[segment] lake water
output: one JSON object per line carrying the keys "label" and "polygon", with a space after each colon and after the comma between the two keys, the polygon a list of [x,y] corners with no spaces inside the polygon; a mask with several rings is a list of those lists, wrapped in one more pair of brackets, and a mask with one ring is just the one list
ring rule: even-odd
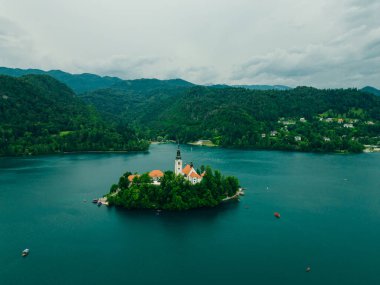
{"label": "lake water", "polygon": [[[158,216],[152,211],[132,211],[96,206],[90,200],[108,192],[110,186],[127,170],[140,172],[155,169],[172,169],[176,152],[176,145],[152,145],[149,153],[121,154],[74,154],[45,156],[26,158],[0,158],[0,285],[87,284],[287,284],[380,284],[380,154],[342,155],[327,155],[281,152],[227,150],[212,148],[182,146],[182,155],[185,162],[193,161],[197,165],[204,164],[220,170],[225,174],[237,176],[247,193],[239,202],[229,203],[217,208],[177,213],[164,212]],[[20,255],[23,248],[30,248],[30,255],[24,259]],[[281,219],[275,219],[273,214],[280,211]],[[311,272],[305,273],[306,266],[311,266]]]}

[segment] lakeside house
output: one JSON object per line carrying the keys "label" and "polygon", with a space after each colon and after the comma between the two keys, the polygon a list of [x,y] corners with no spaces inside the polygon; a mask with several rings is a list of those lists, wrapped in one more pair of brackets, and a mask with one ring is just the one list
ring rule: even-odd
{"label": "lakeside house", "polygon": [[306,119],[302,117],[301,119],[300,117],[299,121],[302,123],[306,123],[308,121]]}
{"label": "lakeside house", "polygon": [[342,126],[345,128],[353,128],[354,127],[352,123],[347,123]]}
{"label": "lakeside house", "polygon": [[185,179],[194,184],[201,182],[202,179],[205,173],[199,174],[197,172],[194,168],[193,163],[188,164],[183,168],[182,169],[183,163],[179,146],[178,145],[177,153],[175,161],[175,175],[183,175]]}
{"label": "lakeside house", "polygon": [[132,175],[129,175],[128,178],[129,182],[133,182],[134,178],[136,177],[140,177],[140,175],[136,174]]}
{"label": "lakeside house", "polygon": [[153,184],[155,184],[159,185],[160,183],[161,178],[165,175],[164,174],[161,170],[151,170],[153,171],[149,172],[149,176],[150,176],[153,182]]}
{"label": "lakeside house", "polygon": [[278,132],[274,130],[275,131],[272,131],[270,132],[270,136],[275,137],[273,136],[277,136]]}

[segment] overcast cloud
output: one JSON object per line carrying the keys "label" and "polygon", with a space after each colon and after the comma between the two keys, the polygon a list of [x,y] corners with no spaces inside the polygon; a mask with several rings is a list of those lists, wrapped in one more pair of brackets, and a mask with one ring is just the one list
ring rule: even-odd
{"label": "overcast cloud", "polygon": [[0,0],[0,66],[51,69],[60,69],[75,73],[89,72],[104,75],[113,75],[128,79],[153,77],[163,79],[179,77],[196,83],[259,84],[311,85],[318,87],[360,87],[371,85],[380,88],[380,1],[372,0],[270,0],[264,1],[252,0],[66,0]]}

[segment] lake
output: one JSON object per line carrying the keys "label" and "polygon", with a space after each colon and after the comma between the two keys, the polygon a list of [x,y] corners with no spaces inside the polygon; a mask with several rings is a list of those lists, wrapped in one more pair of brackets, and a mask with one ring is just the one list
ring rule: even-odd
{"label": "lake", "polygon": [[[178,213],[165,211],[159,216],[153,211],[130,211],[91,204],[91,199],[104,195],[125,171],[144,172],[154,169],[173,170],[176,152],[175,144],[151,145],[150,153],[110,154],[72,154],[0,159],[0,285],[87,284],[275,284],[380,284],[379,266],[380,260],[380,154],[334,155],[282,152],[229,150],[216,148],[181,146],[183,162],[194,162],[195,166],[208,165],[226,175],[235,175],[247,190],[239,202],[233,202],[211,209],[204,209]],[[20,252],[25,248],[30,248],[30,255],[23,259]],[[273,212],[281,213],[281,219],[275,219]],[[309,265],[312,272],[304,272]]]}

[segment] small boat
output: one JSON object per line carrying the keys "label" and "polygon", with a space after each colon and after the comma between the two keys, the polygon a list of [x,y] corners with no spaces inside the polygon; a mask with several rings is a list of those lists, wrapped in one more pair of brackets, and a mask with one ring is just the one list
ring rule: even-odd
{"label": "small boat", "polygon": [[276,213],[275,211],[274,216],[279,219],[280,217],[280,215],[277,211]]}
{"label": "small boat", "polygon": [[22,252],[22,256],[25,257],[29,254],[29,249],[24,249]]}
{"label": "small boat", "polygon": [[101,201],[98,201],[97,204],[99,207],[103,204],[102,203]]}
{"label": "small boat", "polygon": [[96,203],[94,204],[98,203],[98,199],[93,199],[92,203]]}
{"label": "small boat", "polygon": [[306,270],[306,272],[310,272],[311,271],[311,267],[307,267]]}

